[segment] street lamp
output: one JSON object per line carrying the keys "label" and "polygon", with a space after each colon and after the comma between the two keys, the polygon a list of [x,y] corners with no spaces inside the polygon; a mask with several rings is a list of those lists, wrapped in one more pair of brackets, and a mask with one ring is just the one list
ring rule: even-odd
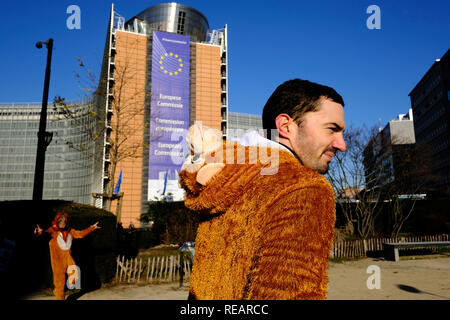
{"label": "street lamp", "polygon": [[47,61],[46,66],[42,106],[40,117],[37,148],[34,180],[33,193],[33,200],[42,200],[44,176],[45,158],[45,152],[52,139],[53,133],[51,132],[46,132],[47,110],[48,94],[49,88],[50,72],[53,43],[53,39],[51,38],[46,41],[40,41],[36,43],[36,48],[41,49],[44,43],[48,50]]}

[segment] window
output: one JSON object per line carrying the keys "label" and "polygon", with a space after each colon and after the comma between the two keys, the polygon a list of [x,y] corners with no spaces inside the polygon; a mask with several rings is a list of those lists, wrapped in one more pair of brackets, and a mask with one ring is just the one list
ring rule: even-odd
{"label": "window", "polygon": [[179,11],[178,17],[178,21],[177,32],[179,34],[184,34],[184,28],[185,22],[186,12],[182,11]]}

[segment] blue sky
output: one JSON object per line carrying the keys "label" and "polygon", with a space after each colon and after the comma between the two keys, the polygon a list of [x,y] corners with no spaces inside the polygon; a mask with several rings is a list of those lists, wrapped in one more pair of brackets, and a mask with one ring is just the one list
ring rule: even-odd
{"label": "blue sky", "polygon": [[[231,1],[177,1],[193,7],[207,16],[211,29],[220,29],[227,23],[229,38],[229,111],[260,114],[267,99],[278,85],[288,79],[297,78],[306,79],[334,87],[344,97],[347,125],[376,125],[380,118],[383,124],[401,113],[406,113],[410,106],[409,93],[437,58],[441,57],[450,48],[450,2],[446,0],[413,1],[395,0],[385,1],[377,0],[315,1],[283,0]],[[72,100],[82,95],[75,78],[74,73],[80,71],[75,58],[80,56],[93,72],[98,75],[102,58],[111,1],[60,0],[56,1],[2,1],[1,19],[2,25],[0,51],[0,102],[41,102],[47,49],[36,50],[35,42],[53,37],[54,45],[49,100],[58,95]],[[150,6],[165,1],[133,1],[115,0],[114,4],[117,12],[128,19]],[[69,30],[66,25],[68,5],[77,4],[81,10],[81,30]],[[381,30],[369,30],[365,24],[370,15],[365,10],[371,5],[377,5],[381,11]]]}

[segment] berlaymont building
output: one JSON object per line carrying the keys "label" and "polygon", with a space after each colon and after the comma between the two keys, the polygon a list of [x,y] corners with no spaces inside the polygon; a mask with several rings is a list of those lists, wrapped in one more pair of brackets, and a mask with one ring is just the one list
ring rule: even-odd
{"label": "berlaymont building", "polygon": [[[176,3],[163,3],[148,8],[128,19],[121,16],[112,4],[109,21],[105,21],[106,39],[99,84],[96,95],[85,101],[77,101],[75,117],[63,117],[58,110],[48,110],[47,127],[54,135],[46,153],[43,199],[61,199],[103,207],[110,205],[112,191],[120,179],[121,211],[119,219],[123,226],[140,227],[139,216],[147,210],[149,201],[162,200],[184,200],[184,193],[178,186],[178,174],[187,151],[183,145],[185,133],[189,126],[197,122],[221,131],[224,139],[238,128],[242,132],[248,129],[262,129],[259,116],[228,112],[228,49],[227,26],[216,30],[210,28],[207,18],[199,10]],[[32,198],[38,127],[41,103],[11,103],[0,105],[0,200],[24,200]],[[103,118],[92,118],[92,110]],[[110,210],[116,212],[114,202]],[[96,139],[92,137],[91,132],[96,132]]]}

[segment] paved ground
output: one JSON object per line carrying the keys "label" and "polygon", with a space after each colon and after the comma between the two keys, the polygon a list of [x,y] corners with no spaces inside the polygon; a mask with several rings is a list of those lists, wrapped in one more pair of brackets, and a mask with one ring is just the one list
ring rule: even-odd
{"label": "paved ground", "polygon": [[[329,287],[328,300],[335,300],[406,300],[417,299],[432,300],[441,299],[450,300],[450,253],[442,255],[404,257],[398,262],[385,261],[381,259],[367,258],[355,261],[347,261],[340,263],[330,263],[329,270]],[[82,295],[78,300],[186,300],[188,293],[187,286],[180,288],[177,282],[169,284],[141,285],[126,285],[110,286]],[[40,292],[26,298],[30,300],[53,300],[55,296]],[[379,283],[373,278],[378,274],[372,270],[379,270]],[[369,289],[367,283],[369,278],[369,285],[374,289]]]}

